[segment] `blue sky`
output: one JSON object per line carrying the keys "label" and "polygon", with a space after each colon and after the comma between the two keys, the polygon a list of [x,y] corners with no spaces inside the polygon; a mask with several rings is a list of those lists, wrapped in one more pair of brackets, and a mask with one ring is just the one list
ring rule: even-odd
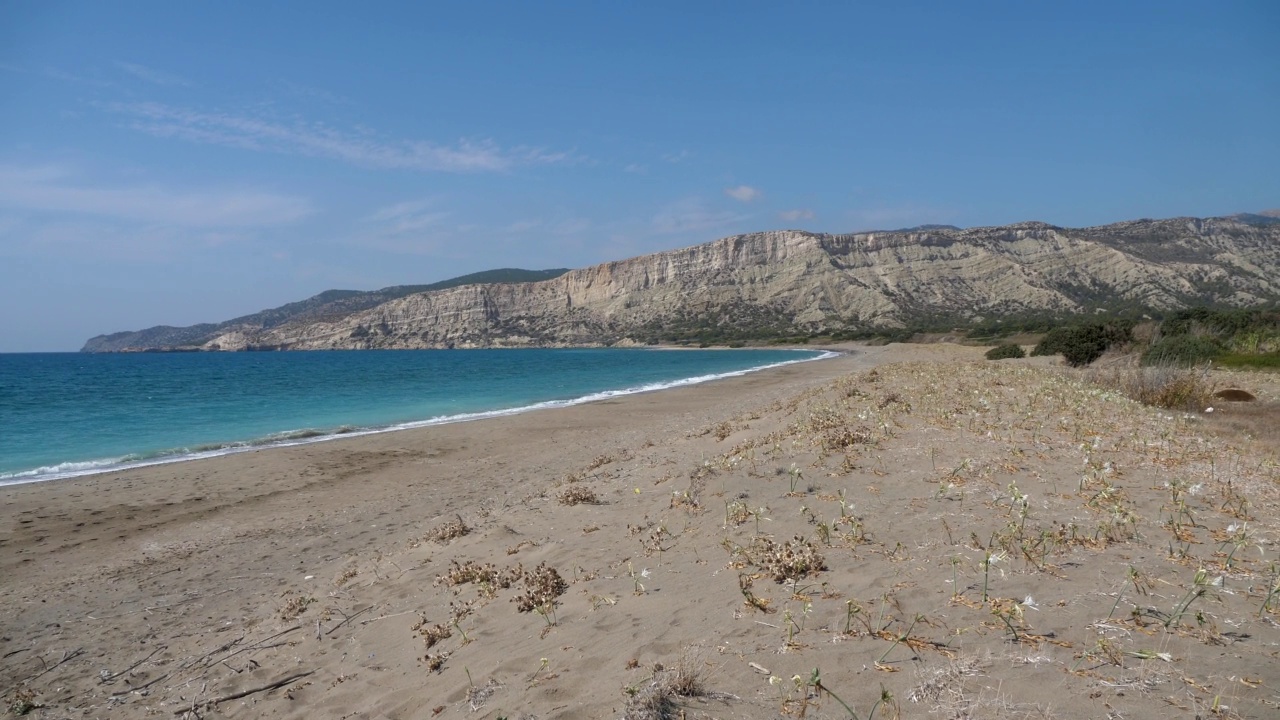
{"label": "blue sky", "polygon": [[1080,227],[1139,217],[1207,216],[1280,207],[1280,2],[1253,2],[889,3],[324,3],[0,2],[0,351],[76,350],[89,335],[156,325],[219,321],[335,288],[367,289],[432,281],[493,267],[577,267],[759,230],[786,228],[839,232],[941,223],[975,227],[1031,219]]}

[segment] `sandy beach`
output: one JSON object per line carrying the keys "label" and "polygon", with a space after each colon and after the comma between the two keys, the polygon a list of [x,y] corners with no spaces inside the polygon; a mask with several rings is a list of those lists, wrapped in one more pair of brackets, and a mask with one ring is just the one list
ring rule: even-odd
{"label": "sandy beach", "polygon": [[[991,364],[977,349],[941,344],[857,348],[847,355],[689,387],[504,417],[0,489],[0,687],[7,709],[34,717],[536,718],[795,717],[1079,718],[1274,717],[1280,713],[1279,499],[1276,457],[1262,444],[1228,428],[1232,407],[1201,417],[1150,409],[1091,386],[1046,358]],[[1274,382],[1249,388],[1267,408],[1279,403]]]}

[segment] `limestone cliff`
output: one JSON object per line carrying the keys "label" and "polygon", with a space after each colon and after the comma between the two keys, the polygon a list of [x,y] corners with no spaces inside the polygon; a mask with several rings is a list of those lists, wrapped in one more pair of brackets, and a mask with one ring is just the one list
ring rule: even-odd
{"label": "limestone cliff", "polygon": [[734,236],[699,245],[575,270],[546,281],[468,285],[406,295],[353,311],[294,319],[268,327],[252,323],[224,323],[192,345],[206,350],[465,347],[587,345],[643,342],[693,328],[713,328],[720,336],[749,336],[872,327],[899,327],[931,317],[970,319],[1034,312],[1088,312],[1119,307],[1161,309],[1206,302],[1245,305],[1280,301],[1280,225],[1231,218],[1142,220],[1084,229],[1067,229],[1036,222],[964,230],[944,227],[834,235],[782,230]]}

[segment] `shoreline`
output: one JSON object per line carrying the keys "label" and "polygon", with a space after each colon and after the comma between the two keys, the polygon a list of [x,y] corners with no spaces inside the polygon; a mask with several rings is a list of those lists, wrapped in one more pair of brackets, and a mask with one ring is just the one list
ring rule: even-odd
{"label": "shoreline", "polygon": [[[276,498],[303,490],[315,491],[314,475],[345,478],[376,474],[378,491],[393,495],[395,481],[404,475],[407,463],[434,464],[446,458],[453,464],[460,450],[468,450],[476,438],[484,438],[495,454],[510,455],[512,448],[498,448],[492,439],[505,436],[538,437],[539,430],[565,423],[590,427],[585,436],[600,435],[594,430],[610,427],[615,434],[634,435],[624,412],[643,408],[647,414],[646,430],[652,433],[669,424],[664,415],[684,418],[701,413],[707,422],[726,414],[725,405],[736,407],[735,413],[758,402],[736,396],[742,387],[786,394],[797,383],[821,382],[876,361],[882,352],[856,352],[828,358],[797,361],[658,391],[629,393],[570,405],[388,431],[335,435],[308,442],[250,448],[245,451],[124,468],[115,468],[61,479],[0,485],[0,505],[5,515],[18,519],[18,531],[7,535],[0,529],[0,546],[9,551],[0,561],[0,574],[7,574],[36,560],[44,561],[61,553],[47,543],[58,537],[78,556],[88,542],[103,540],[101,534],[79,535],[103,523],[98,514],[108,516],[115,540],[126,541],[141,532],[243,508],[262,496]],[[486,466],[490,458],[471,454],[468,460]],[[567,456],[544,458],[542,465],[568,461]],[[24,529],[33,531],[33,544],[21,543]],[[147,512],[153,515],[145,522],[129,523]],[[86,515],[95,516],[87,524],[77,520]],[[334,486],[327,493],[347,492]],[[23,524],[24,516],[40,521]],[[583,451],[582,463],[592,459]]]}
{"label": "shoreline", "polygon": [[[831,359],[854,351],[849,349],[803,348],[788,348],[802,352],[818,352],[817,356],[774,363],[738,370],[595,392],[569,399],[540,401],[529,405],[441,416],[380,426],[343,426],[329,431],[304,428],[282,430],[263,437],[208,446],[198,446],[194,449],[178,448],[156,452],[149,457],[137,457],[131,453],[120,457],[72,461],[0,475],[0,488],[57,481],[169,464],[203,460],[272,448],[293,447],[350,438],[361,437],[522,414],[542,410],[581,405],[611,398],[680,388],[800,363]],[[779,349],[775,348],[742,348],[747,349]]]}

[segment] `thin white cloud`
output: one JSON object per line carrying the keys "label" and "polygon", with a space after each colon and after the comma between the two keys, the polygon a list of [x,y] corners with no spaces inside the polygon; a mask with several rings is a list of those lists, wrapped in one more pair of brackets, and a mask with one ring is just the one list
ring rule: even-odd
{"label": "thin white cloud", "polygon": [[192,86],[191,82],[179,76],[150,68],[140,64],[121,61],[116,61],[116,66],[136,78],[155,85],[164,86]]}
{"label": "thin white cloud", "polygon": [[738,201],[746,203],[754,201],[762,197],[762,193],[759,189],[745,185],[739,185],[739,186],[727,188],[724,191],[725,195]]}
{"label": "thin white cloud", "polygon": [[687,150],[682,149],[680,151],[672,153],[666,153],[662,155],[662,159],[666,162],[676,164],[683,162],[691,156],[691,153]]}
{"label": "thin white cloud", "polygon": [[420,233],[429,229],[437,228],[450,216],[450,212],[434,210],[434,200],[417,200],[398,203],[378,209],[367,218],[368,222],[376,226],[376,233],[385,236],[396,236]]}
{"label": "thin white cloud", "polygon": [[572,153],[525,146],[503,148],[491,140],[462,140],[450,145],[415,140],[397,141],[384,139],[371,132],[357,133],[345,132],[317,123],[289,123],[230,113],[196,111],[149,102],[133,104],[114,104],[108,108],[130,117],[130,128],[156,136],[257,151],[328,158],[372,168],[457,172],[502,172],[520,165],[563,164],[582,161]]}
{"label": "thin white cloud", "polygon": [[121,186],[116,184],[96,185],[79,182],[67,171],[53,166],[27,167],[0,165],[0,205],[19,210],[73,214],[114,218],[156,225],[192,227],[248,227],[290,224],[314,213],[313,205],[305,198],[262,191],[232,190],[178,191],[154,185]]}
{"label": "thin white cloud", "polygon": [[563,220],[557,223],[552,227],[551,231],[558,235],[573,235],[585,232],[592,228],[592,222],[586,218],[576,217],[572,217]]}
{"label": "thin white cloud", "polygon": [[748,216],[729,212],[710,209],[698,198],[686,198],[662,208],[651,220],[651,228],[658,234],[671,234],[707,232],[746,220]]}
{"label": "thin white cloud", "polygon": [[787,221],[809,220],[815,217],[814,212],[809,209],[793,209],[780,212],[779,215],[780,219]]}

